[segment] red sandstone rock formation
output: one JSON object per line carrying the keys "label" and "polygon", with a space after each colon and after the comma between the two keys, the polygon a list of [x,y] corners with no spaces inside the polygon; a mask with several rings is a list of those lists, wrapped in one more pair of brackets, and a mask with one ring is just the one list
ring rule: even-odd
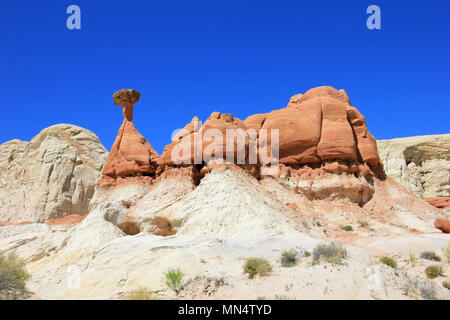
{"label": "red sandstone rock formation", "polygon": [[244,122],[250,127],[257,128],[259,122],[263,125],[259,128],[266,129],[280,129],[280,162],[288,165],[317,164],[326,161],[344,161],[348,163],[366,163],[374,170],[382,163],[379,158],[375,139],[368,130],[363,116],[355,108],[350,105],[350,101],[345,91],[327,87],[320,87],[309,90],[306,94],[292,97],[287,107],[282,109],[273,111],[266,115],[249,116]]}
{"label": "red sandstone rock formation", "polygon": [[450,208],[450,198],[446,197],[435,197],[431,198],[425,198],[424,200],[428,202],[431,205],[437,208],[442,209]]}
{"label": "red sandstone rock formation", "polygon": [[[305,93],[293,96],[286,107],[266,114],[257,114],[250,116],[243,122],[230,114],[214,112],[202,126],[198,118],[194,117],[191,122],[175,136],[172,142],[164,148],[163,154],[159,157],[148,142],[140,135],[128,119],[132,119],[132,104],[140,98],[131,90],[120,91],[114,95],[115,103],[123,106],[125,119],[106,163],[100,185],[110,184],[119,177],[127,177],[143,175],[159,175],[169,167],[190,166],[197,164],[208,164],[209,159],[204,158],[205,153],[225,160],[227,153],[233,154],[235,160],[239,150],[244,152],[246,158],[237,165],[248,166],[249,155],[254,153],[254,149],[259,145],[271,147],[272,143],[270,133],[272,129],[279,130],[279,159],[281,164],[296,167],[307,165],[315,167],[321,167],[328,172],[350,172],[364,176],[383,175],[382,165],[378,154],[376,141],[367,128],[365,119],[357,109],[351,106],[350,101],[345,91],[324,86],[312,89]],[[227,129],[242,129],[244,144],[239,144],[237,139],[226,135]],[[214,132],[220,133],[223,137],[227,137],[229,141],[216,139]],[[249,168],[254,175],[261,162]],[[263,128],[268,134],[263,135]],[[233,152],[228,146],[233,146]],[[223,150],[222,154],[217,152]]]}
{"label": "red sandstone rock formation", "polygon": [[139,101],[140,97],[140,93],[135,90],[131,89],[122,89],[113,94],[113,100],[116,105],[120,105],[122,107],[124,118],[129,121],[133,121],[133,112],[134,104]]}
{"label": "red sandstone rock formation", "polygon": [[[97,183],[101,186],[114,184],[118,178],[141,176],[149,176],[154,174],[157,166],[156,162],[159,156],[149,143],[137,130],[131,121],[127,120],[132,118],[132,109],[124,108],[124,120],[119,130],[118,134],[110,152],[102,172],[104,177]],[[131,98],[128,97],[129,91],[119,90],[114,96],[114,101],[125,101],[128,106],[133,99],[136,99],[136,94],[132,94]],[[119,92],[120,95],[116,96]]]}
{"label": "red sandstone rock formation", "polygon": [[434,224],[436,228],[440,230],[444,233],[450,233],[450,221],[445,219],[443,219],[439,218],[435,220],[435,224]]}
{"label": "red sandstone rock formation", "polygon": [[[227,113],[213,112],[204,124],[200,127],[198,118],[194,117],[192,121],[174,137],[173,142],[165,147],[164,152],[158,160],[158,165],[163,170],[168,166],[173,166],[177,165],[186,166],[194,164],[200,164],[204,161],[209,161],[202,156],[206,154],[222,159],[226,159],[228,151],[236,160],[238,151],[245,155],[244,163],[248,156],[248,150],[249,138],[245,131],[247,130],[246,125],[240,120]],[[243,131],[237,133],[243,135],[244,144],[238,144],[238,139],[228,140],[228,144],[233,146],[233,152],[227,148],[227,142],[225,138],[227,137],[227,129],[240,129]]]}

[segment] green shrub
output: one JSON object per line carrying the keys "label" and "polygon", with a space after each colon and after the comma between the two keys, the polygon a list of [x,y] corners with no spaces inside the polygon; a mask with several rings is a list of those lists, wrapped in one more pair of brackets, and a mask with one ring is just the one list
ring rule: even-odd
{"label": "green shrub", "polygon": [[284,267],[292,267],[296,265],[298,258],[298,253],[294,250],[288,250],[290,251],[285,251],[282,253],[281,260],[281,265]]}
{"label": "green shrub", "polygon": [[348,232],[353,231],[353,227],[349,225],[345,225],[347,226],[341,226],[341,229]]}
{"label": "green shrub", "polygon": [[397,267],[397,263],[394,258],[389,257],[385,256],[387,257],[382,257],[380,260],[380,262],[394,269],[398,268]]}
{"label": "green shrub", "polygon": [[343,259],[347,257],[347,252],[345,248],[340,244],[330,243],[332,244],[325,244],[319,245],[314,249],[313,254],[313,264],[319,263],[323,260],[329,263],[337,264],[341,264]]}
{"label": "green shrub", "polygon": [[410,253],[410,261],[413,267],[416,265],[417,259],[415,255],[416,254]]}
{"label": "green shrub", "polygon": [[131,291],[127,293],[127,294],[124,298],[127,300],[160,300],[160,299],[154,292],[149,290],[145,288],[138,288],[137,290]]}
{"label": "green shrub", "polygon": [[164,282],[167,287],[172,290],[177,294],[178,294],[181,287],[181,282],[184,276],[183,272],[179,269],[175,269],[170,269],[165,273],[164,274],[164,278],[165,276]]}
{"label": "green shrub", "polygon": [[304,257],[310,257],[311,255],[312,254],[308,251],[304,251],[303,254]]}
{"label": "green shrub", "polygon": [[446,281],[445,281],[441,284],[443,284],[443,287],[449,290],[450,290],[450,282]]}
{"label": "green shrub", "polygon": [[320,222],[318,221],[316,221],[316,225],[320,227],[322,226]]}
{"label": "green shrub", "polygon": [[439,276],[443,276],[443,267],[438,265],[432,265],[434,266],[430,266],[425,269],[425,272],[428,278],[433,279],[438,277]]}
{"label": "green shrub", "polygon": [[359,225],[367,229],[371,228],[370,227],[370,224],[366,221],[362,220],[358,220]]}
{"label": "green shrub", "polygon": [[422,252],[420,256],[422,259],[433,260],[431,261],[436,261],[440,262],[441,260],[441,258],[434,252],[428,251],[424,251],[426,252]]}
{"label": "green shrub", "polygon": [[244,273],[248,273],[250,278],[252,278],[256,275],[263,276],[271,272],[272,271],[272,267],[270,263],[266,259],[258,258],[250,258],[246,260],[246,262],[243,267]]}
{"label": "green shrub", "polygon": [[12,253],[6,256],[0,251],[0,300],[10,300],[23,299],[27,298],[29,294],[26,289],[25,284],[26,281],[30,276],[26,271],[24,267],[25,265],[23,261],[19,257]]}

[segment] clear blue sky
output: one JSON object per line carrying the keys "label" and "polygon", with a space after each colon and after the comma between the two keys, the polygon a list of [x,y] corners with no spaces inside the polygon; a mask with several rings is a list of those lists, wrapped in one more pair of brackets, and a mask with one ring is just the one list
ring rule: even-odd
{"label": "clear blue sky", "polygon": [[[310,1],[218,0],[190,1],[125,1],[59,0],[21,1],[2,2],[0,13],[1,46],[0,55],[0,88],[3,120],[0,135],[0,143],[13,139],[29,140],[44,128],[57,123],[71,123],[93,130],[107,148],[111,147],[122,120],[120,107],[113,105],[112,94],[120,88],[134,88],[142,93],[141,100],[135,107],[135,125],[159,153],[169,141],[173,129],[183,127],[195,114],[203,121],[214,111],[228,112],[239,118],[285,106],[291,96],[316,86],[329,85],[347,90],[353,104],[366,116],[369,128],[377,139],[432,134],[449,133],[450,83],[450,0],[406,1],[400,0]],[[366,29],[366,8],[373,3],[381,7],[382,30]],[[66,9],[71,3],[81,7],[81,30],[67,30],[66,25]]]}

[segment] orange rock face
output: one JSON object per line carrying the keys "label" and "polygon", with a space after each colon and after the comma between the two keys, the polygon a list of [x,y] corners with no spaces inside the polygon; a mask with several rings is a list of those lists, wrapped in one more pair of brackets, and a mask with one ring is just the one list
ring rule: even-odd
{"label": "orange rock face", "polygon": [[254,129],[261,123],[261,129],[279,129],[279,143],[280,163],[291,165],[320,163],[324,161],[340,161],[366,163],[373,168],[379,166],[381,162],[378,153],[375,139],[367,129],[365,119],[358,110],[350,105],[350,101],[345,91],[327,87],[320,87],[309,90],[305,95],[300,94],[292,97],[287,107],[282,109],[273,111],[266,115],[257,115],[248,117],[243,123]]}
{"label": "orange rock face", "polygon": [[103,176],[97,185],[107,185],[111,184],[119,177],[148,176],[154,174],[156,170],[158,155],[147,140],[138,132],[133,123],[125,119],[120,128],[118,134],[110,152],[102,172]]}
{"label": "orange rock face", "polygon": [[[168,168],[208,164],[211,160],[226,159],[239,165],[245,166],[254,174],[258,175],[258,167],[277,157],[269,149],[277,144],[279,164],[296,167],[307,165],[315,167],[323,166],[326,172],[351,172],[365,176],[376,175],[383,171],[375,139],[368,130],[365,119],[355,107],[351,106],[349,98],[344,90],[337,90],[331,87],[318,87],[292,97],[287,107],[264,114],[255,114],[242,121],[227,113],[213,112],[204,124],[196,117],[179,132],[175,136],[172,142],[164,148],[163,154],[159,157],[148,142],[140,135],[128,119],[127,111],[124,109],[125,120],[120,130],[103,171],[104,176],[99,185],[109,184],[118,177],[145,176],[158,176]],[[114,99],[116,104],[126,105],[135,102],[140,98],[127,88],[115,94]],[[278,132],[278,136],[273,136],[271,132]],[[230,130],[235,135],[229,136]]]}
{"label": "orange rock face", "polygon": [[440,230],[444,233],[450,233],[450,221],[445,219],[443,219],[439,218],[435,220],[435,227]]}
{"label": "orange rock face", "polygon": [[449,208],[450,206],[450,198],[446,197],[434,197],[432,198],[425,198],[424,200],[428,202],[431,205],[437,208],[442,209]]}
{"label": "orange rock face", "polygon": [[[217,112],[213,112],[201,128],[197,116],[183,129],[174,137],[174,141],[165,147],[164,151],[158,161],[158,165],[163,169],[167,166],[201,164],[204,162],[208,163],[211,157],[215,157],[222,159],[226,159],[228,151],[230,160],[232,157],[236,163],[238,153],[243,154],[243,164],[248,157],[248,150],[249,138],[246,132],[247,128],[243,121],[233,117],[231,114]],[[242,136],[243,143],[239,144],[237,138],[227,135],[227,129]]]}

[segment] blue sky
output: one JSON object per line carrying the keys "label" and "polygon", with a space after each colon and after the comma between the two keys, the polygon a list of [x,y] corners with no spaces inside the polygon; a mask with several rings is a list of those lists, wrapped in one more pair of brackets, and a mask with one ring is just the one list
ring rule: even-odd
{"label": "blue sky", "polygon": [[[0,134],[0,143],[13,139],[29,140],[44,128],[57,123],[71,123],[87,128],[97,134],[106,148],[110,149],[123,118],[119,107],[113,104],[112,94],[120,88],[134,88],[142,93],[141,100],[135,107],[135,125],[159,153],[169,141],[172,130],[183,127],[196,114],[203,122],[212,111],[228,112],[243,120],[249,115],[284,107],[291,96],[321,85],[330,85],[347,91],[353,104],[366,116],[370,131],[379,139],[419,135],[449,133],[450,81],[450,0],[410,1],[396,0],[314,1],[214,0],[196,1],[110,1],[62,0],[20,1],[3,2],[0,14],[1,45],[0,56],[0,84],[3,122]],[[371,3],[381,7],[382,30],[366,29],[366,9]],[[66,9],[71,3],[81,7],[81,30],[67,30],[66,25]]]}

